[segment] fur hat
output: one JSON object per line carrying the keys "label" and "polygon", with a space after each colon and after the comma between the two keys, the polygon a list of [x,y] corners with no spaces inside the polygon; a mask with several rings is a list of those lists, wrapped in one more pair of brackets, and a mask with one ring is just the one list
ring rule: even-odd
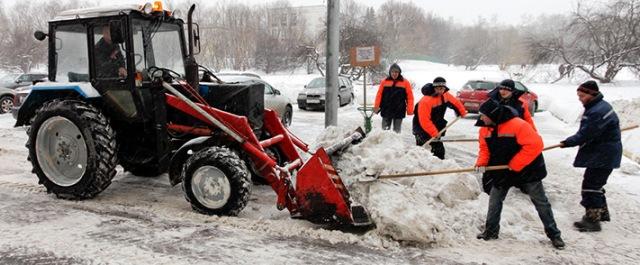
{"label": "fur hat", "polygon": [[592,80],[590,80],[585,82],[578,87],[577,91],[581,91],[581,92],[589,94],[595,96],[599,94],[599,88],[596,82]]}

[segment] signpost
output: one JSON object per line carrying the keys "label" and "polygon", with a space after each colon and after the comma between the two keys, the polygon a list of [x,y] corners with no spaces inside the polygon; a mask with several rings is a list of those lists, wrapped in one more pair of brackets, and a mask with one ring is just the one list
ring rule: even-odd
{"label": "signpost", "polygon": [[362,112],[364,119],[364,124],[366,133],[370,132],[372,128],[371,119],[374,113],[372,107],[367,107],[367,86],[366,77],[367,67],[379,65],[380,61],[380,48],[377,46],[368,46],[364,47],[354,47],[350,49],[350,62],[351,66],[356,67],[363,67],[363,106],[357,109]]}

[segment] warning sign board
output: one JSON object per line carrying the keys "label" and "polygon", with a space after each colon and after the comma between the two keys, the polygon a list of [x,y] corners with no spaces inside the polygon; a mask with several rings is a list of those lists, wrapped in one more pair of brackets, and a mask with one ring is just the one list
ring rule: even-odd
{"label": "warning sign board", "polygon": [[350,64],[353,66],[358,66],[362,67],[378,65],[380,62],[380,50],[378,46],[368,46],[366,47],[355,47],[350,49]]}

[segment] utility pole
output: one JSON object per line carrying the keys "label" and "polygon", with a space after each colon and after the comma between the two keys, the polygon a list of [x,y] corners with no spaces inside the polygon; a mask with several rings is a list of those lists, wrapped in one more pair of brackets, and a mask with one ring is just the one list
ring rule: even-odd
{"label": "utility pole", "polygon": [[339,53],[339,8],[340,0],[328,0],[327,7],[327,23],[328,27],[327,32],[327,40],[326,75],[325,114],[325,127],[332,126],[337,126],[338,93],[339,87],[338,77],[339,73],[338,69]]}

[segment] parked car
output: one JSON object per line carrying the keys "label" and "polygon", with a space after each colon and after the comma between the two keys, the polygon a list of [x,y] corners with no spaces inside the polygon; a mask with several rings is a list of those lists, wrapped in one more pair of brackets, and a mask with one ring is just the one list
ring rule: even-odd
{"label": "parked car", "polygon": [[0,114],[8,113],[12,110],[14,101],[15,93],[12,89],[1,87],[0,88]]}
{"label": "parked car", "polygon": [[[304,110],[314,108],[324,108],[325,104],[325,96],[326,92],[325,77],[319,77],[312,80],[306,85],[304,86],[304,90],[298,94],[297,101],[299,108]],[[343,77],[339,77],[339,89],[338,98],[339,106],[343,106],[352,102],[354,98],[353,85],[350,79]]]}
{"label": "parked car", "polygon": [[14,92],[14,98],[11,110],[12,115],[16,120],[17,118],[18,110],[27,97],[31,91],[32,86],[26,86],[22,87],[19,87],[15,89],[11,90]]}
{"label": "parked car", "polygon": [[[486,100],[488,99],[488,93],[492,90],[497,87],[500,81],[473,80],[470,80],[463,86],[461,90],[457,92],[457,97],[463,104],[466,110],[471,113],[477,113],[480,105]],[[528,103],[530,113],[533,116],[538,109],[538,96],[521,83],[522,82],[515,81],[515,87],[517,90],[524,91],[524,94],[520,97]]]}
{"label": "parked car", "polygon": [[11,81],[5,81],[5,83],[1,85],[8,88],[13,89],[14,89],[18,87],[26,86],[36,84],[34,83],[46,81],[48,80],[48,75],[43,73],[23,73],[25,74],[21,74]]}
{"label": "parked car", "polygon": [[217,73],[216,76],[225,82],[231,83],[236,82],[258,82],[264,84],[265,89],[264,94],[264,108],[276,111],[282,122],[287,127],[291,125],[293,112],[291,99],[281,94],[281,92],[262,79],[258,75],[251,73]]}

